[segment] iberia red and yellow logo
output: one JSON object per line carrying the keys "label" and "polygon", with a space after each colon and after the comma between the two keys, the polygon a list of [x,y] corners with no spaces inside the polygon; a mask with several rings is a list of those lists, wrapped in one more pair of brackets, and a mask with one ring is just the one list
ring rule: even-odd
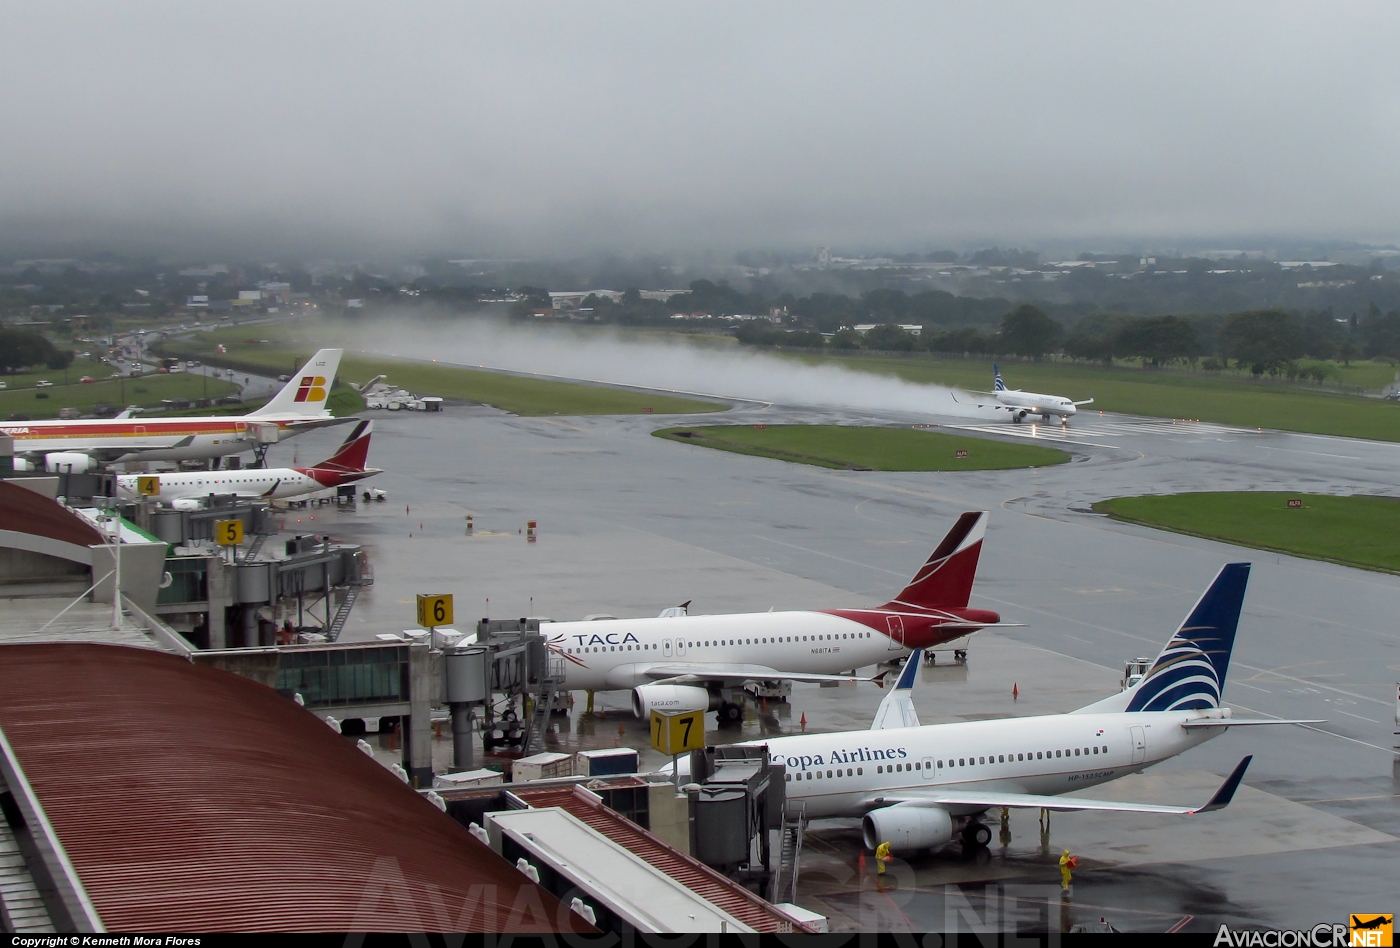
{"label": "iberia red and yellow logo", "polygon": [[325,387],[326,379],[320,376],[303,376],[300,381],[294,401],[298,403],[307,402],[317,402],[324,401],[327,396]]}

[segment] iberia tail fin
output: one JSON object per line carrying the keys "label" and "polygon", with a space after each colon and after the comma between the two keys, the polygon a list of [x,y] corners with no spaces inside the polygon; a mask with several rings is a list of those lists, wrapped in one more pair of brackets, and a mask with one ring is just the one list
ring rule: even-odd
{"label": "iberia tail fin", "polygon": [[314,417],[325,417],[328,413],[326,402],[343,353],[343,349],[323,349],[318,351],[284,387],[264,406],[250,413],[250,417],[273,415],[288,415]]}

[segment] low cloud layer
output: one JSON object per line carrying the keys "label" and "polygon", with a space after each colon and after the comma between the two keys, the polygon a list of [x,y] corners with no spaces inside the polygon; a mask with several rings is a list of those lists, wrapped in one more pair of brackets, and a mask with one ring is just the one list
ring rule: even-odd
{"label": "low cloud layer", "polygon": [[1250,236],[1394,240],[1400,179],[1392,170],[1400,139],[1400,60],[1392,54],[1400,8],[1390,3],[976,4],[528,3],[105,3],[9,3],[0,12],[1,226],[9,242],[44,235],[111,242],[157,238],[174,252],[238,246],[275,252],[492,253],[942,245]]}

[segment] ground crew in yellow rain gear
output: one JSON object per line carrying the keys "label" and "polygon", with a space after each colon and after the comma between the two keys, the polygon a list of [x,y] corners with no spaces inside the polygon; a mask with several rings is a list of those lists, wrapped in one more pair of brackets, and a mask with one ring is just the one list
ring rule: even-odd
{"label": "ground crew in yellow rain gear", "polygon": [[886,841],[879,844],[875,852],[875,857],[877,865],[877,874],[883,876],[886,872],[886,864],[892,859],[890,843]]}
{"label": "ground crew in yellow rain gear", "polygon": [[1072,871],[1077,864],[1077,857],[1072,857],[1069,850],[1065,849],[1059,861],[1062,881],[1062,890],[1068,891],[1070,887],[1072,879]]}

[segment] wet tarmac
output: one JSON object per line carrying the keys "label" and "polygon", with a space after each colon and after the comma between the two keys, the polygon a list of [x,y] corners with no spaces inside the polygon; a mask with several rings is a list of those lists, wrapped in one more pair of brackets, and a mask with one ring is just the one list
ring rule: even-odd
{"label": "wet tarmac", "polygon": [[[1238,714],[1327,719],[1321,726],[1236,729],[1170,762],[1095,790],[1097,797],[1188,804],[1203,800],[1244,754],[1256,756],[1235,803],[1222,812],[1190,818],[1091,813],[1056,813],[1046,837],[1031,811],[1011,811],[1007,839],[968,859],[955,847],[896,864],[882,886],[861,862],[855,821],[816,822],[804,852],[799,902],[831,917],[833,929],[941,929],[977,918],[997,928],[1016,913],[1064,927],[1101,918],[1128,930],[1213,930],[1219,925],[1303,927],[1394,907],[1400,830],[1400,774],[1392,752],[1395,681],[1400,678],[1400,577],[1254,551],[1109,521],[1087,511],[1094,500],[1126,494],[1232,489],[1394,494],[1400,445],[1148,419],[1084,415],[1066,432],[950,418],[864,415],[745,405],[711,417],[519,418],[479,407],[451,407],[442,415],[377,412],[371,457],[389,501],[348,510],[317,508],[289,513],[287,527],[366,544],[377,582],[356,604],[345,639],[412,627],[414,593],[453,592],[462,629],[480,617],[648,615],[689,599],[694,613],[879,604],[903,586],[962,509],[993,511],[972,603],[1028,625],[975,637],[967,665],[925,668],[915,702],[924,723],[1067,711],[1117,690],[1124,660],[1156,653],[1224,561],[1255,563],[1225,697]],[[983,436],[1058,440],[1075,460],[1053,468],[950,475],[833,471],[719,452],[650,437],[665,424],[817,422],[943,424]],[[789,703],[751,709],[741,729],[712,732],[714,742],[796,732],[865,728],[883,693],[871,686],[797,686]],[[628,713],[626,693],[598,695],[597,714],[584,715],[582,695],[548,740],[562,750],[624,744],[647,749],[647,728]],[[321,456],[337,433],[318,431],[275,449],[269,464]],[[1081,857],[1070,898],[1061,894],[1057,861],[1064,847]],[[532,518],[540,525],[535,543],[523,531]],[[434,756],[445,770],[450,740]]]}

